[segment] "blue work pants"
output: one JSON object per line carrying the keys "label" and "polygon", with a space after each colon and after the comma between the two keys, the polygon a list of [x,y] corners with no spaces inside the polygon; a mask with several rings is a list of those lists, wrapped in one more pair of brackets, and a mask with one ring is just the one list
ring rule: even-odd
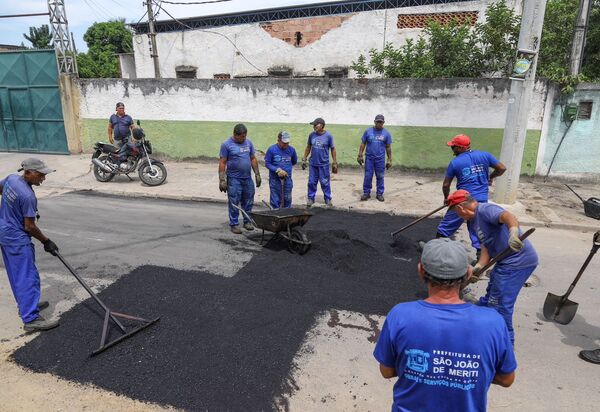
{"label": "blue work pants", "polygon": [[38,305],[41,294],[40,279],[38,271],[35,264],[35,252],[34,245],[31,243],[26,245],[8,246],[0,246],[4,263],[12,290],[14,296],[19,310],[19,315],[24,323],[32,322],[39,317]]}
{"label": "blue work pants", "polygon": [[[278,178],[269,178],[270,198],[270,206],[275,209],[284,207],[285,208],[290,208],[292,201],[292,192],[293,184],[292,180],[288,175],[283,181],[283,192],[282,189],[282,179]],[[283,207],[282,204],[282,194],[283,196]]]}
{"label": "blue work pants", "polygon": [[376,177],[376,195],[383,195],[384,191],[385,160],[385,157],[376,158],[372,158],[367,156],[365,160],[365,167],[363,187],[363,194],[370,195],[372,187],[373,173]]}
{"label": "blue work pants", "polygon": [[[453,210],[448,210],[438,226],[437,232],[444,237],[449,237],[453,235],[460,227],[464,223],[464,219],[463,219]],[[467,221],[467,226],[472,245],[476,249],[482,249],[478,238],[470,222],[471,221]],[[479,202],[482,203],[487,203],[485,202]]]}
{"label": "blue work pants", "polygon": [[536,268],[536,266],[521,269],[505,268],[500,265],[496,265],[490,275],[490,279],[486,291],[486,295],[479,299],[478,306],[494,307],[504,319],[508,328],[511,341],[514,346],[514,330],[512,320],[515,304],[519,293],[524,284]]}
{"label": "blue work pants", "polygon": [[317,189],[317,183],[320,183],[324,196],[325,201],[331,200],[330,175],[329,165],[317,166],[309,165],[308,190],[307,198],[314,201],[316,195]]}
{"label": "blue work pants", "polygon": [[[239,222],[238,220],[240,211],[231,205],[232,203],[242,208],[248,215],[252,210],[255,191],[255,186],[251,177],[245,178],[240,178],[228,177],[228,188],[227,192],[229,201],[228,207],[229,209],[229,221],[230,226],[237,226]],[[243,222],[248,223],[249,221],[247,217],[243,215]]]}

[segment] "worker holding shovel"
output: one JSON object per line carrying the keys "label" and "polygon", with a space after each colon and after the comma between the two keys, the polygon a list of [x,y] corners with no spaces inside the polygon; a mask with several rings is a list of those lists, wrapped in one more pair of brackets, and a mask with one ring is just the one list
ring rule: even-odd
{"label": "worker holding shovel", "polygon": [[521,241],[519,223],[514,215],[495,204],[480,203],[472,197],[470,193],[465,190],[458,190],[447,197],[448,208],[452,210],[461,218],[469,222],[481,245],[481,255],[473,270],[476,274],[490,259],[499,256],[505,249],[510,248],[514,252],[498,260],[490,275],[490,279],[485,295],[479,299],[478,305],[492,307],[496,309],[504,319],[507,325],[511,340],[514,345],[514,331],[512,321],[512,317],[517,297],[523,285],[538,265],[538,255],[529,240]]}
{"label": "worker holding shovel", "polygon": [[292,190],[293,186],[292,175],[293,166],[297,164],[298,159],[296,151],[290,144],[291,136],[287,131],[282,131],[278,133],[277,142],[268,148],[264,157],[265,165],[269,170],[270,206],[275,209],[280,208],[290,208],[292,201]]}

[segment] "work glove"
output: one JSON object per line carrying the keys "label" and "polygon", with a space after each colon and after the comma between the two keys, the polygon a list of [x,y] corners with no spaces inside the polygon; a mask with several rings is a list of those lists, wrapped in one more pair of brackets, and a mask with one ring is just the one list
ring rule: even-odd
{"label": "work glove", "polygon": [[337,162],[333,162],[335,163],[332,163],[332,173],[337,174],[338,172],[338,166]]}
{"label": "work glove", "polygon": [[255,173],[256,188],[257,187],[258,189],[261,185],[262,181],[260,174],[261,173]]}
{"label": "work glove", "polygon": [[364,158],[362,154],[359,154],[357,157],[357,163],[361,166],[363,166],[364,162]]}
{"label": "work glove", "polygon": [[508,241],[509,246],[513,251],[518,252],[522,249],[524,245],[523,243],[519,238],[519,228],[517,227],[513,227],[509,229],[509,231],[510,235]]}
{"label": "work glove", "polygon": [[54,256],[56,256],[59,251],[58,247],[57,246],[52,240],[48,239],[47,239],[43,242],[42,242],[44,246],[44,250]]}
{"label": "work glove", "polygon": [[306,169],[308,165],[307,159],[305,158],[303,158],[302,161],[302,166],[301,164],[302,170],[306,170]]}
{"label": "work glove", "polygon": [[385,165],[385,168],[389,170],[392,166],[392,161],[390,160],[388,160]]}
{"label": "work glove", "polygon": [[477,283],[483,274],[484,273],[481,273],[482,266],[478,264],[474,265],[476,266],[472,266],[472,275],[470,279],[469,280],[470,283]]}
{"label": "work glove", "polygon": [[227,192],[228,188],[227,178],[225,172],[219,172],[219,190],[222,192]]}
{"label": "work glove", "polygon": [[288,173],[284,170],[280,168],[278,168],[275,172],[279,178],[283,179],[287,177],[288,175]]}

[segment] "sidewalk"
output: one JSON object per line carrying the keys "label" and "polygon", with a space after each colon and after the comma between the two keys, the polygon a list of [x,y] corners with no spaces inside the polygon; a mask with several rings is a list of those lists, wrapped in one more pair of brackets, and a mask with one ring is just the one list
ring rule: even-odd
{"label": "sidewalk", "polygon": [[[227,197],[218,190],[217,159],[198,162],[165,162],[169,177],[163,185],[156,187],[148,187],[142,184],[137,175],[132,175],[133,181],[129,181],[125,176],[118,176],[110,183],[102,183],[95,180],[90,164],[91,154],[73,155],[35,155],[24,153],[0,153],[0,178],[17,171],[23,159],[34,156],[42,159],[51,167],[57,169],[36,191],[38,197],[55,196],[69,191],[88,190],[110,195],[158,198],[181,200],[225,202]],[[332,175],[333,204],[336,209],[375,212],[421,216],[440,206],[442,201],[441,185],[443,178],[442,173],[408,173],[392,170],[386,174],[385,203],[374,200],[374,192],[371,200],[364,202],[359,201],[362,190],[362,170],[357,168],[341,168],[339,175]],[[595,231],[600,229],[600,221],[584,216],[582,203],[560,182],[544,182],[524,178],[519,186],[518,202],[505,207],[517,215],[522,225],[539,227],[543,226],[584,231]],[[294,171],[293,204],[300,206],[305,204],[308,172],[298,167]],[[262,201],[268,202],[269,197],[268,180],[268,170],[262,165],[261,170],[263,185],[256,190],[255,205],[263,207]],[[583,198],[600,197],[597,185],[587,183],[573,185]],[[319,188],[316,206],[322,205],[323,199]]]}

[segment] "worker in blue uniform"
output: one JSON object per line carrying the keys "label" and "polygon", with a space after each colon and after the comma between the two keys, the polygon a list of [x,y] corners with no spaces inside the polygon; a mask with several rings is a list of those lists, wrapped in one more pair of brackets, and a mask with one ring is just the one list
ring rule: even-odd
{"label": "worker in blue uniform", "polygon": [[264,157],[265,165],[269,170],[270,204],[272,208],[290,208],[292,201],[292,191],[293,185],[292,174],[293,166],[296,165],[298,160],[296,151],[290,144],[291,136],[287,131],[283,131],[278,134],[277,143],[268,148]]}
{"label": "worker in blue uniform", "polygon": [[[309,135],[306,148],[302,160],[302,169],[305,170],[309,165],[309,171],[307,201],[307,207],[311,207],[314,203],[317,190],[317,184],[320,184],[324,195],[325,206],[332,207],[332,199],[329,168],[330,162],[329,153],[331,150],[331,156],[333,161],[331,165],[331,172],[335,174],[338,172],[337,156],[333,137],[329,132],[325,130],[325,122],[323,118],[316,118],[313,122],[309,123],[313,126],[313,132]],[[310,153],[310,161],[307,160]]]}
{"label": "worker in blue uniform", "polygon": [[481,247],[481,254],[473,270],[476,274],[488,263],[490,259],[495,258],[509,247],[513,252],[498,261],[491,273],[485,296],[481,297],[477,304],[495,308],[504,319],[507,325],[511,340],[514,344],[514,330],[512,320],[514,308],[518,295],[524,284],[538,265],[538,256],[532,244],[529,240],[522,241],[518,220],[514,215],[496,204],[480,203],[466,190],[458,190],[447,197],[448,207],[456,212],[461,218],[470,222],[472,230],[478,237]]}
{"label": "worker in blue uniform", "polygon": [[[372,186],[373,174],[376,176],[376,200],[384,202],[384,180],[385,170],[391,168],[392,164],[392,148],[391,150],[392,138],[388,130],[384,128],[385,117],[379,113],[375,118],[373,127],[368,128],[363,134],[357,158],[357,162],[365,167],[363,186],[363,193],[361,197],[361,201],[365,201],[370,198]],[[366,161],[363,155],[366,147]]]}
{"label": "worker in blue uniform", "polygon": [[[456,190],[467,190],[475,200],[481,203],[488,203],[488,192],[494,178],[502,175],[506,170],[505,165],[497,160],[494,156],[486,152],[470,149],[471,141],[469,137],[463,134],[452,138],[447,144],[452,150],[455,157],[448,165],[442,188],[445,203],[448,197],[453,179],[457,179]],[[457,213],[449,209],[438,226],[436,237],[451,237],[465,221]],[[479,257],[480,251],[479,239],[467,221],[471,241]],[[494,172],[489,173],[491,167]]]}
{"label": "worker in blue uniform", "polygon": [[48,302],[40,301],[41,291],[39,274],[35,262],[35,249],[30,237],[34,237],[42,243],[45,251],[54,255],[59,251],[55,243],[43,234],[36,224],[37,212],[37,200],[32,186],[39,186],[45,179],[46,175],[54,171],[39,159],[30,158],[23,161],[19,171],[24,171],[22,175],[12,174],[0,181],[0,194],[2,198],[0,205],[0,248],[12,291],[18,306],[18,310],[26,331],[39,331],[51,329],[58,326],[58,322],[45,320],[39,312],[48,306]]}

